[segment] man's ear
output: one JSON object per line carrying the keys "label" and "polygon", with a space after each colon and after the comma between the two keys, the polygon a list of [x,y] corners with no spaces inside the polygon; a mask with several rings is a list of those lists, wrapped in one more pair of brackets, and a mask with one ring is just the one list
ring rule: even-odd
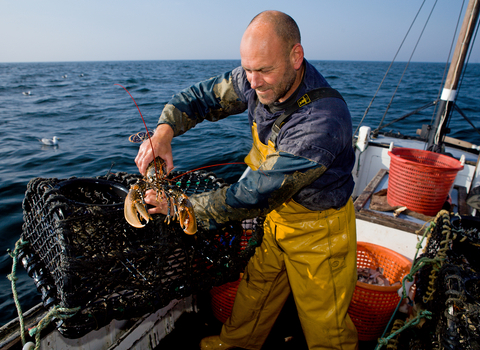
{"label": "man's ear", "polygon": [[299,70],[303,64],[304,54],[303,48],[301,44],[297,43],[298,44],[295,44],[291,51],[291,61],[293,66],[295,70]]}

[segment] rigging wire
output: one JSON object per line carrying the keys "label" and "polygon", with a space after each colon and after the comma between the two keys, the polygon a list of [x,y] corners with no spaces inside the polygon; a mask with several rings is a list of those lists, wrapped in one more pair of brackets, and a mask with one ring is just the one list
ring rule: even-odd
{"label": "rigging wire", "polygon": [[436,0],[430,12],[419,36],[406,65],[399,80],[385,111],[383,116],[378,126],[373,132],[374,134],[378,134],[379,131],[383,128],[382,125],[390,107],[401,83],[408,67],[410,63],[418,45],[422,37],[426,27],[430,19],[433,12],[438,1],[439,0]]}
{"label": "rigging wire", "polygon": [[470,120],[458,106],[457,104],[454,104],[454,108],[472,127],[478,134],[480,134],[480,130],[479,129],[475,127],[474,123]]}
{"label": "rigging wire", "polygon": [[437,104],[437,100],[434,100],[421,107],[417,108],[417,109],[402,116],[386,124],[382,125],[382,127],[375,130],[372,132],[377,132],[399,121],[406,119],[406,118],[416,114],[421,111],[430,107]]}
{"label": "rigging wire", "polygon": [[357,133],[364,120],[380,89],[390,70],[405,41],[409,34],[409,33],[413,26],[426,0],[424,0],[420,6],[420,7],[404,37],[399,47],[386,72],[375,93],[367,108],[366,109],[362,118],[353,135],[355,136]]}

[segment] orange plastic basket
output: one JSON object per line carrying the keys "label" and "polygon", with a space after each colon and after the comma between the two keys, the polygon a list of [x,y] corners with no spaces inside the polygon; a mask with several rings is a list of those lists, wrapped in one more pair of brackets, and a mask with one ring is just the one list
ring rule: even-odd
{"label": "orange plastic basket", "polygon": [[[401,298],[398,294],[401,283],[391,286],[383,286],[373,285],[357,281],[356,287],[348,311],[349,315],[356,327],[358,332],[359,340],[364,341],[375,340],[381,336]],[[357,242],[357,268],[382,268],[385,276],[391,284],[402,281],[403,277],[410,272],[411,266],[410,260],[402,255],[390,249],[370,243],[362,242]]]}
{"label": "orange plastic basket", "polygon": [[[401,285],[389,286],[377,286],[357,281],[353,296],[348,312],[358,331],[359,340],[364,341],[374,340],[381,336],[391,317],[400,299],[397,292]],[[384,276],[392,283],[401,282],[404,276],[410,272],[411,264],[410,260],[402,255],[390,249],[370,243],[362,242],[357,242],[357,267],[363,268],[367,267],[374,268],[380,267],[384,269]],[[230,317],[234,301],[241,278],[236,281],[214,287],[210,290],[212,311],[214,316],[223,324]]]}
{"label": "orange plastic basket", "polygon": [[442,208],[452,187],[457,173],[464,168],[459,161],[451,157],[433,152],[426,151],[407,148],[395,148],[387,153],[391,156],[387,195],[387,201],[392,206],[405,206],[411,210],[425,215],[432,216],[436,215]]}
{"label": "orange plastic basket", "polygon": [[237,281],[231,282],[218,286],[213,287],[210,292],[211,298],[211,305],[213,314],[220,322],[224,323],[230,317],[232,310],[234,301],[241,278],[240,277]]}
{"label": "orange plastic basket", "polygon": [[[215,318],[217,318],[220,322],[224,323],[230,317],[232,310],[234,301],[238,288],[240,282],[243,275],[244,274],[240,274],[240,278],[237,280],[232,282],[228,282],[222,285],[218,286],[214,286],[210,291],[212,312]],[[248,240],[252,235],[252,230],[246,229],[242,238],[243,238],[240,242],[240,249],[244,250],[248,244]]]}

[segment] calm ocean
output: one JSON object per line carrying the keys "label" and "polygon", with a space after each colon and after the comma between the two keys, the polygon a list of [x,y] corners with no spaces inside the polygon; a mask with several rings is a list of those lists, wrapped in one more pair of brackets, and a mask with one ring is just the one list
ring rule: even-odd
{"label": "calm ocean", "polygon": [[[5,250],[13,248],[22,231],[22,202],[28,181],[37,177],[48,178],[93,177],[105,174],[109,171],[136,173],[135,158],[139,145],[128,142],[129,134],[145,129],[132,98],[117,83],[126,87],[135,99],[150,129],[154,128],[163,107],[173,94],[190,85],[236,67],[241,61],[228,60],[224,61],[150,61],[46,63],[0,63],[0,221],[0,326],[16,316],[10,284],[6,276],[11,272],[12,260]],[[206,122],[173,141],[174,164],[179,172],[207,165],[242,161],[249,149],[251,141],[246,114],[228,118],[213,125]],[[348,104],[353,118],[354,130],[358,125],[388,67],[389,62],[311,61],[334,87],[341,92]],[[445,66],[439,63],[411,63],[385,118],[385,123],[423,106],[437,98]],[[457,104],[476,126],[480,128],[480,64],[472,64],[467,67]],[[395,63],[377,96],[363,124],[376,128],[385,112],[406,63]],[[17,285],[21,304],[24,311],[41,301],[32,281],[19,266]],[[416,129],[430,122],[435,112],[432,107],[419,114],[391,126],[385,130],[414,135]],[[479,144],[479,136],[459,114],[455,113],[450,126],[452,130],[451,136]],[[236,181],[245,168],[241,164],[211,168],[218,176],[229,182]],[[59,137],[59,143],[57,147],[44,146],[37,139]]]}

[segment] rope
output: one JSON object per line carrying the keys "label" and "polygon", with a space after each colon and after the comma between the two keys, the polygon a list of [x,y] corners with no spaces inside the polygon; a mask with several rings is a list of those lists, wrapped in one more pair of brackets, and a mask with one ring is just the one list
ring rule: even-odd
{"label": "rope", "polygon": [[[407,322],[404,327],[395,332],[396,333],[384,339],[385,334],[393,320],[400,306],[404,299],[409,298],[406,286],[406,281],[413,282],[414,280],[414,275],[423,267],[428,264],[432,264],[436,265],[444,262],[438,255],[432,258],[423,257],[417,260],[418,253],[422,246],[424,240],[432,231],[436,226],[437,219],[442,216],[449,215],[447,210],[441,210],[437,215],[434,220],[431,221],[428,227],[426,227],[422,236],[421,240],[417,243],[415,256],[413,261],[415,262],[412,266],[410,272],[402,279],[402,295],[382,335],[378,342],[379,342],[380,347],[387,344],[389,339],[390,339],[394,336],[410,326],[418,324],[418,322],[414,324],[411,322]],[[431,312],[428,317],[420,316],[423,318],[431,318]],[[422,226],[423,229],[427,223]],[[417,233],[421,231],[420,229]]]}
{"label": "rope", "polygon": [[22,310],[19,300],[16,286],[16,282],[18,279],[16,276],[16,272],[18,260],[18,254],[20,249],[29,244],[27,241],[23,241],[21,238],[16,242],[15,247],[13,252],[9,249],[7,250],[8,254],[12,257],[13,261],[12,266],[12,273],[6,276],[11,282],[12,287],[12,291],[18,315],[20,327],[20,333],[23,346],[26,342],[25,335],[25,328]]}
{"label": "rope", "polygon": [[450,236],[451,232],[451,228],[449,222],[449,217],[448,212],[441,211],[437,217],[441,215],[443,216],[443,222],[442,233],[445,237],[440,243],[441,246],[437,252],[435,258],[431,259],[433,264],[431,273],[430,274],[430,280],[429,284],[428,289],[423,298],[423,302],[426,304],[432,297],[435,291],[434,286],[435,281],[437,277],[437,274],[446,258],[447,250],[449,249],[449,245],[452,240]]}
{"label": "rope", "polygon": [[[30,243],[27,241],[23,241],[21,237],[16,243],[13,253],[10,249],[6,250],[13,260],[12,267],[12,273],[6,276],[11,281],[14,300],[17,310],[19,320],[22,345],[24,347],[26,343],[25,332],[25,324],[16,286],[16,282],[18,279],[16,275],[18,260],[18,254],[21,249]],[[35,334],[36,342],[35,349],[39,349],[40,343],[40,335],[42,330],[48,326],[53,318],[61,319],[65,319],[70,317],[80,310],[80,307],[72,308],[60,308],[56,306],[50,310],[42,320],[40,320],[36,327],[29,330],[30,337]]]}
{"label": "rope", "polygon": [[[386,344],[387,349],[389,349],[396,350],[399,342],[398,338],[393,338],[389,340],[387,346]],[[400,329],[406,323],[403,321],[404,320],[398,319],[394,321],[394,322],[391,333],[396,331]]]}
{"label": "rope", "polygon": [[38,322],[37,326],[30,329],[29,332],[30,336],[35,335],[35,350],[39,349],[40,345],[40,341],[41,331],[47,327],[54,318],[63,320],[71,317],[75,315],[80,309],[80,307],[72,308],[63,308],[55,306]]}
{"label": "rope", "polygon": [[[405,289],[406,281],[413,281],[413,276],[427,265],[432,265],[429,280],[429,284],[423,300],[424,304],[431,300],[434,291],[433,282],[434,282],[440,269],[447,259],[447,252],[451,247],[452,242],[458,239],[463,240],[462,232],[450,226],[451,214],[445,210],[441,210],[431,224],[426,230],[419,244],[417,244],[417,254],[425,237],[428,232],[428,242],[424,252],[428,254],[428,248],[430,241],[434,242],[436,252],[433,257],[429,257],[425,256],[419,259],[415,258],[414,263],[409,274],[405,276],[402,282],[402,297],[390,321],[381,337],[378,339],[378,343],[375,350],[377,350],[384,346],[388,349],[396,349],[399,343],[398,336],[401,332],[412,326],[416,326],[420,323],[422,319],[432,320],[434,312],[427,310],[419,310],[416,316],[409,319],[408,321],[396,320],[389,335],[385,337],[385,334],[400,305],[406,297],[407,290]],[[471,319],[472,317],[464,314],[468,308],[463,294],[458,290],[463,290],[462,286],[457,289],[452,289],[447,292],[448,300],[444,303],[447,307],[444,312],[444,316],[451,324],[449,329],[453,329],[457,330],[455,323],[461,318],[466,318]],[[454,280],[458,283],[452,283],[445,281],[446,285],[455,285],[460,286],[463,282],[462,278],[457,274],[453,274],[448,278]],[[474,311],[475,316],[480,313],[480,309]],[[433,255],[431,251],[429,256]]]}
{"label": "rope", "polygon": [[375,349],[375,350],[379,349],[383,346],[388,344],[389,340],[395,337],[399,334],[404,330],[412,326],[418,325],[420,323],[421,319],[431,319],[432,317],[432,312],[431,312],[427,310],[423,310],[414,318],[405,323],[404,326],[394,331],[388,336],[384,338],[379,338],[378,340],[378,344]]}

